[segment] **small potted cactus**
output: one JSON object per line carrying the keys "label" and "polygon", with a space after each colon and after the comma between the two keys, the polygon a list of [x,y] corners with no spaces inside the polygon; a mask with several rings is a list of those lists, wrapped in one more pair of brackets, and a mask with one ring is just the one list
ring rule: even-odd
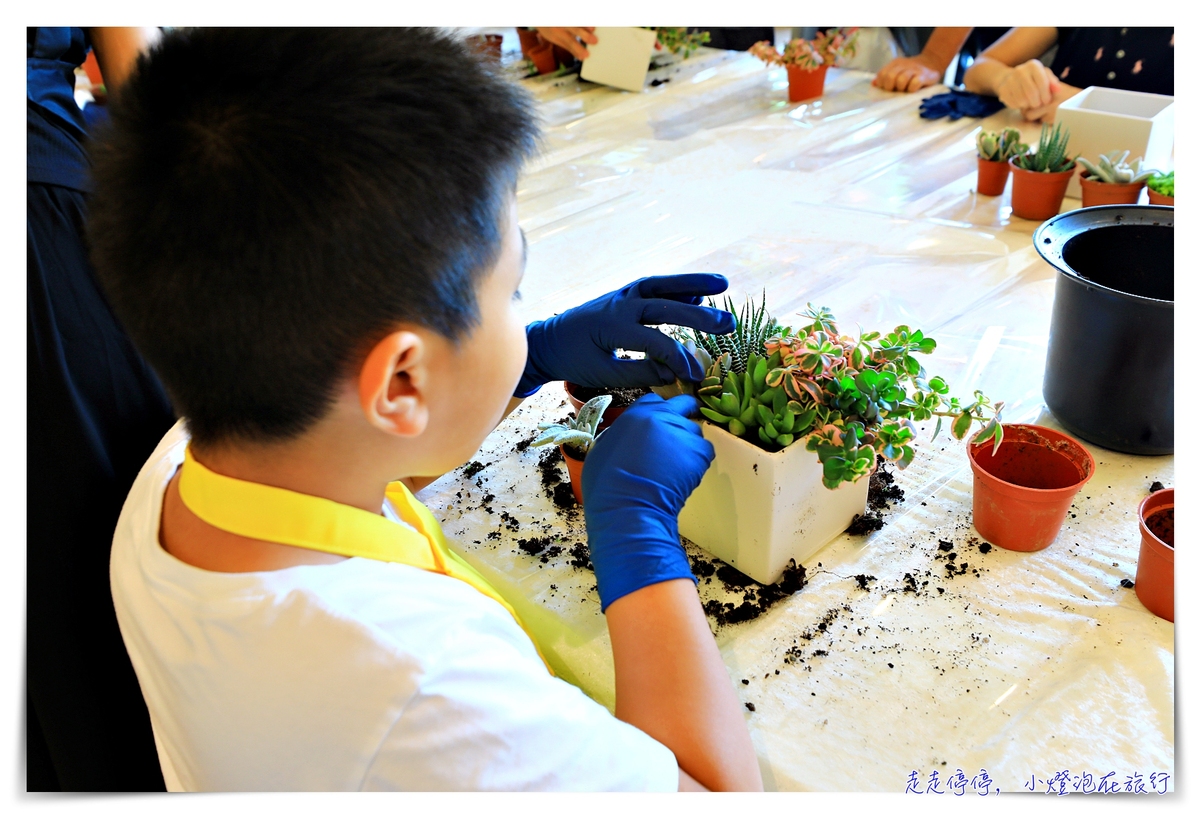
{"label": "small potted cactus", "polygon": [[837,64],[840,59],[853,57],[857,48],[858,28],[835,28],[819,32],[813,40],[797,38],[787,43],[782,54],[767,40],[752,45],[749,52],[770,65],[781,65],[786,67],[789,81],[789,101],[798,102],[822,96],[826,72],[829,67]]}
{"label": "small potted cactus", "polygon": [[531,443],[534,447],[552,444],[558,445],[567,466],[573,493],[577,502],[582,505],[582,482],[581,478],[584,461],[598,433],[598,427],[600,420],[612,399],[612,395],[601,395],[590,400],[579,410],[575,418],[569,418],[566,423],[539,424],[538,428],[543,433]]}
{"label": "small potted cactus", "polygon": [[1159,173],[1152,176],[1147,182],[1149,204],[1173,206],[1173,194],[1174,170],[1166,174]]}
{"label": "small potted cactus", "polygon": [[928,376],[915,355],[933,353],[937,343],[919,331],[900,325],[887,335],[867,331],[856,338],[841,334],[830,310],[810,306],[801,316],[806,322],[797,329],[781,326],[766,312],[765,295],[759,305],[748,301],[739,313],[727,298],[725,307],[737,316],[734,333],[722,337],[681,329],[674,332],[706,367],[706,377],[695,390],[701,402],[703,436],[714,445],[715,460],[680,514],[680,531],[686,537],[762,584],[776,582],[791,559],[800,564],[848,527],[854,516],[865,512],[868,478],[879,456],[903,469],[914,460],[915,423],[937,417],[936,437],[947,418],[954,438],[963,439],[976,421],[983,427],[972,440],[998,444],[1003,433],[999,420],[1000,408],[978,392],[968,405],[948,396],[949,388],[942,378]]}
{"label": "small potted cactus", "polygon": [[1020,132],[1014,128],[1008,128],[998,132],[981,131],[977,136],[977,151],[978,165],[977,190],[981,195],[1000,196],[1006,187],[1010,169],[1009,160],[1014,157],[1028,152],[1029,146],[1020,141]]}
{"label": "small potted cactus", "polygon": [[1012,208],[1013,214],[1024,219],[1043,221],[1058,214],[1068,186],[1075,171],[1075,160],[1067,155],[1068,133],[1059,122],[1051,131],[1048,125],[1043,125],[1036,153],[1028,152],[1010,159],[1013,177]]}
{"label": "small potted cactus", "polygon": [[1126,163],[1130,150],[1101,154],[1095,163],[1081,156],[1077,160],[1083,171],[1080,177],[1083,208],[1111,204],[1136,204],[1146,180],[1158,172],[1153,169],[1143,168],[1141,156],[1137,158],[1132,166]]}

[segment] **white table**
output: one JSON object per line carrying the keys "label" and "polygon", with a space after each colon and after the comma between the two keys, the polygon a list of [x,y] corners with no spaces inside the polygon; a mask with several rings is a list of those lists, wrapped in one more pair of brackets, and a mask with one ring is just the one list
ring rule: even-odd
{"label": "white table", "polygon": [[[789,105],[784,74],[745,54],[707,50],[661,73],[668,82],[634,95],[565,78],[528,80],[546,124],[544,152],[519,183],[520,220],[531,244],[522,302],[530,320],[548,316],[645,275],[711,270],[728,275],[735,299],[767,289],[774,312],[783,321],[809,301],[832,308],[848,330],[911,324],[939,341],[927,367],[965,397],[976,387],[1006,404],[1005,419],[1056,425],[1040,398],[1055,274],[1030,245],[1035,224],[1010,217],[1009,194],[997,198],[975,195],[975,129],[1016,125],[1034,142],[1038,131],[1005,111],[987,120],[927,121],[916,116],[920,96],[879,92],[866,74],[832,70],[822,100]],[[1132,773],[1174,775],[1174,627],[1148,613],[1121,580],[1135,575],[1139,538],[1135,510],[1153,480],[1174,485],[1173,457],[1132,457],[1088,445],[1099,466],[1051,548],[1028,555],[971,546],[971,474],[962,444],[946,436],[929,445],[927,429],[917,461],[897,478],[906,495],[883,529],[867,537],[841,536],[809,563],[807,587],[751,622],[718,628],[717,639],[746,713],[768,789],[904,791],[914,770],[923,790],[935,769],[943,783],[960,769],[969,780],[985,769],[995,789],[1023,792],[1068,769],[1069,792],[1086,772],[1122,787]],[[523,615],[553,617],[564,629],[555,651],[585,691],[612,706],[611,648],[590,572],[569,565],[569,546],[586,540],[580,514],[565,520],[542,491],[536,464],[543,450],[516,448],[542,421],[568,413],[560,386],[551,383],[492,433],[476,458],[487,467],[468,480],[460,469],[421,493],[468,560],[523,599]],[[518,549],[518,538],[559,538],[545,562]],[[950,541],[968,572],[947,579],[938,540]],[[702,597],[741,601],[714,579],[701,582]],[[918,583],[918,593],[903,590],[907,573]],[[877,577],[860,588],[858,574]]]}

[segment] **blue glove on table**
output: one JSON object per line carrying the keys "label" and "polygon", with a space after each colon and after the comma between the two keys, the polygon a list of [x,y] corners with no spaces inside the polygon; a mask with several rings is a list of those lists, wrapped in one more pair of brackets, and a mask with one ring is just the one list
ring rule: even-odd
{"label": "blue glove on table", "polygon": [[[732,332],[736,320],[730,312],[699,305],[704,297],[726,291],[728,280],[720,274],[695,273],[643,278],[547,320],[527,326],[528,354],[525,370],[514,394],[518,397],[528,397],[549,381],[564,380],[588,387],[630,387],[664,385],[680,379],[700,382],[705,375],[698,362],[677,341],[645,324],[675,324],[715,334]],[[639,362],[615,358],[615,349],[644,351],[647,357]]]}
{"label": "blue glove on table", "polygon": [[976,94],[964,91],[952,91],[945,93],[931,96],[924,99],[920,106],[920,117],[928,119],[936,119],[947,116],[953,121],[965,116],[976,117],[987,117],[1001,110],[1006,106],[995,97]]}
{"label": "blue glove on table", "polygon": [[694,397],[685,395],[666,400],[653,393],[639,398],[597,438],[585,460],[582,476],[585,519],[602,612],[615,600],[648,585],[679,578],[695,579],[678,533],[678,515],[688,497],[699,484],[714,456],[714,448],[688,416],[696,413],[699,404]]}

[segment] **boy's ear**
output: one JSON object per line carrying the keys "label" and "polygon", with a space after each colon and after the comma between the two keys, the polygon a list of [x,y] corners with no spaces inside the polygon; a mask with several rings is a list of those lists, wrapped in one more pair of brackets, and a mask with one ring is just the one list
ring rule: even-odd
{"label": "boy's ear", "polygon": [[402,436],[413,436],[421,434],[427,426],[429,414],[424,392],[426,369],[424,359],[429,351],[421,336],[410,331],[397,331],[380,340],[368,355],[360,371],[358,381],[360,403],[365,417],[372,426],[387,432]]}

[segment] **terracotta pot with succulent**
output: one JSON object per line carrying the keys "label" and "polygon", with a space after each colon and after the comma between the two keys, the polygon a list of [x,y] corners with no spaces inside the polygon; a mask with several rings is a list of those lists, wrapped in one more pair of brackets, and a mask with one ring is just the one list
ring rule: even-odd
{"label": "terracotta pot with succulent", "polygon": [[1076,160],[1084,170],[1080,177],[1083,207],[1116,204],[1136,204],[1146,180],[1158,172],[1153,169],[1143,168],[1141,156],[1137,158],[1131,166],[1125,162],[1130,152],[1126,150],[1102,154],[1095,163],[1081,156]]}
{"label": "terracotta pot with succulent", "polygon": [[829,309],[808,307],[799,328],[782,327],[767,313],[764,294],[761,304],[748,301],[739,313],[727,298],[725,307],[738,316],[734,333],[722,337],[677,328],[674,332],[706,367],[707,378],[694,390],[701,401],[703,435],[714,444],[715,460],[680,515],[681,534],[762,584],[777,582],[791,559],[801,565],[865,511],[868,480],[879,456],[903,469],[914,460],[915,423],[937,417],[936,437],[945,418],[952,418],[951,434],[962,440],[977,420],[983,427],[973,440],[999,442],[1002,433],[997,406],[977,391],[969,405],[948,396],[949,388],[942,378],[928,376],[915,355],[933,353],[937,343],[918,330],[899,325],[891,333],[865,332],[857,338],[841,334]]}
{"label": "terracotta pot with succulent", "polygon": [[789,81],[789,101],[798,102],[818,97],[823,94],[826,69],[837,64],[840,59],[853,57],[857,50],[858,28],[838,28],[822,31],[812,40],[797,38],[787,43],[781,55],[768,40],[757,43],[749,48],[749,52],[770,65],[781,65],[786,67]]}
{"label": "terracotta pot with succulent", "polygon": [[579,409],[576,417],[568,419],[567,423],[539,424],[539,430],[543,433],[531,443],[534,447],[552,444],[558,445],[567,466],[573,493],[577,502],[582,506],[582,471],[585,459],[599,431],[598,426],[601,418],[612,400],[612,395],[601,395],[590,400]]}
{"label": "terracotta pot with succulent", "polygon": [[1020,141],[1020,132],[1013,127],[997,132],[981,131],[977,136],[977,157],[978,161],[977,184],[978,193],[990,196],[1001,196],[1007,184],[1010,169],[1009,160],[1014,157],[1028,152],[1029,146]]}
{"label": "terracotta pot with succulent", "polygon": [[1075,160],[1067,155],[1069,131],[1064,131],[1060,122],[1051,131],[1048,125],[1042,126],[1037,153],[1027,152],[1010,160],[1013,177],[1012,206],[1013,214],[1024,219],[1042,221],[1057,215],[1075,169]]}
{"label": "terracotta pot with succulent", "polygon": [[1136,574],[1135,589],[1139,599],[1155,616],[1174,622],[1174,535],[1174,488],[1165,488],[1151,494],[1142,501],[1139,507],[1139,528],[1141,536],[1141,544]]}
{"label": "terracotta pot with succulent", "polygon": [[1166,174],[1157,173],[1147,181],[1149,204],[1173,206],[1174,170]]}

